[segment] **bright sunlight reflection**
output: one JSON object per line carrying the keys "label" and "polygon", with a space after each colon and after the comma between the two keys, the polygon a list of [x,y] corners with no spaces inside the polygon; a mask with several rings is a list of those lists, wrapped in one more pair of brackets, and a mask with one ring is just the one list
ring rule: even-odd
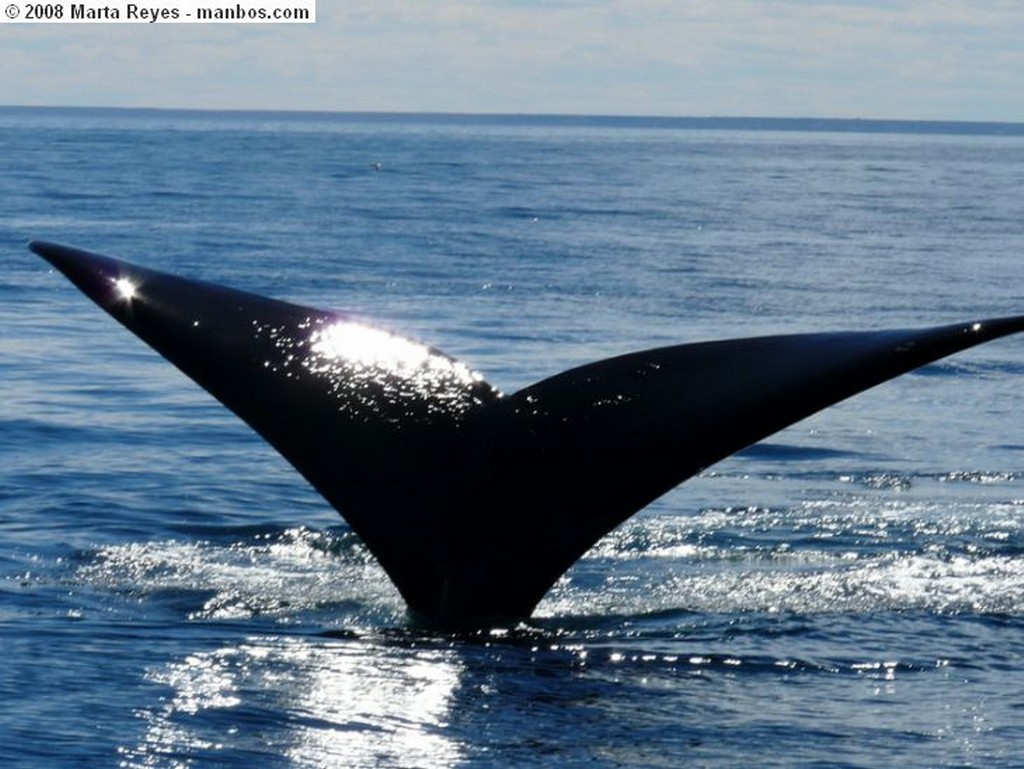
{"label": "bright sunlight reflection", "polygon": [[356,323],[343,322],[330,325],[314,333],[312,340],[313,351],[326,357],[344,359],[363,365],[390,368],[414,368],[428,363],[431,357],[428,347],[382,330]]}
{"label": "bright sunlight reflection", "polygon": [[[150,766],[161,757],[214,760],[222,751],[253,756],[256,764],[275,763],[285,756],[292,765],[307,767],[365,766],[455,766],[462,758],[461,746],[445,735],[452,696],[460,683],[461,667],[451,651],[385,644],[373,639],[318,640],[279,638],[253,638],[240,644],[188,655],[151,674],[149,680],[171,688],[167,699],[141,714],[148,724],[146,734],[139,746],[121,748],[122,766]],[[259,724],[258,730],[246,727],[247,717]]]}
{"label": "bright sunlight reflection", "polygon": [[137,288],[135,283],[125,276],[114,280],[114,286],[120,299],[126,301],[130,301],[136,297],[137,293]]}

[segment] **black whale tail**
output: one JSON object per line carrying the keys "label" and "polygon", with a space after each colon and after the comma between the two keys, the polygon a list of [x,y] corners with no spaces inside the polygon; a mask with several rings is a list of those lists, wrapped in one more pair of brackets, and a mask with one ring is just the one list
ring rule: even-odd
{"label": "black whale tail", "polygon": [[349,315],[301,306],[142,268],[120,260],[49,243],[33,242],[29,247],[61,271],[90,298],[231,409],[278,450],[342,514],[382,564],[417,617],[439,625],[475,624],[525,619],[559,576],[602,536],[657,497],[709,465],[821,409],[896,376],[966,348],[1024,330],[1024,315],[916,330],[800,334],[689,344],[632,353],[566,371],[505,397],[466,366],[435,349],[359,322]]}

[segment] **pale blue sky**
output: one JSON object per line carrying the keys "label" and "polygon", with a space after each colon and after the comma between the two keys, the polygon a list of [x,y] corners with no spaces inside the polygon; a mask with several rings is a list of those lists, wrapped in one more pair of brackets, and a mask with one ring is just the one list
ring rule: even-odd
{"label": "pale blue sky", "polygon": [[1024,3],[1019,0],[926,0],[835,2],[807,0],[607,0],[399,2],[384,0],[319,0],[316,25],[0,25],[0,104],[282,109],[558,113],[694,116],[799,116],[1024,121]]}

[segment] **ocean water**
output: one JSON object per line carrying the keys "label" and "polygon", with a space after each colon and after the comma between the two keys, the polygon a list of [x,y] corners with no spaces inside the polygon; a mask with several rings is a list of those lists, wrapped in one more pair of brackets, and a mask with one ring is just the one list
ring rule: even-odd
{"label": "ocean water", "polygon": [[911,124],[644,121],[4,109],[0,114],[0,761],[4,767],[367,767],[530,766],[1007,767],[1024,763],[1024,338],[1006,338],[932,365],[827,410],[713,467],[659,500],[601,541],[550,591],[530,624],[457,635],[416,629],[384,574],[342,519],[242,423],[101,312],[23,246],[30,237],[65,242],[155,267],[311,305],[349,310],[462,358],[506,393],[584,361],[665,344],[768,333],[926,325],[1024,312],[1024,135],[1011,127]]}

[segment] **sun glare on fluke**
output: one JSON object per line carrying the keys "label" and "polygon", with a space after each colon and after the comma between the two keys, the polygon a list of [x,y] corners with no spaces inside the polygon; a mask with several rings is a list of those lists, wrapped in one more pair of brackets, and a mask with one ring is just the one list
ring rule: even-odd
{"label": "sun glare on fluke", "polygon": [[[50,243],[33,242],[31,246],[98,304],[231,409],[278,450],[342,514],[389,574],[416,618],[436,626],[506,625],[525,619],[560,576],[600,538],[655,499],[708,466],[828,406],[923,365],[981,343],[1024,330],[1024,315],[920,329],[798,334],[677,345],[627,354],[571,369],[505,397],[461,363],[435,349],[334,313],[154,271],[104,256]],[[111,298],[111,283],[122,303],[137,298],[140,284],[145,286],[146,312],[123,312]]]}
{"label": "sun glare on fluke", "polygon": [[314,332],[311,339],[313,351],[326,357],[343,359],[366,365],[390,368],[404,368],[411,369],[428,363],[430,358],[428,347],[388,332],[355,322],[337,322]]}
{"label": "sun glare on fluke", "polygon": [[118,296],[122,301],[130,301],[136,297],[137,293],[136,285],[130,278],[122,277],[114,280],[114,286]]}

